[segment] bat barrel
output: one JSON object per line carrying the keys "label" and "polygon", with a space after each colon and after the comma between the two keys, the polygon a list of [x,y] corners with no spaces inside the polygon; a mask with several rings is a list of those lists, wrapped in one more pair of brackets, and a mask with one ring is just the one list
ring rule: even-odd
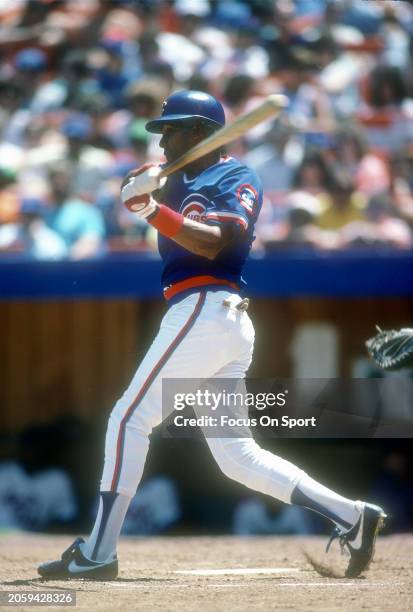
{"label": "bat barrel", "polygon": [[160,174],[161,178],[166,177],[198,159],[219,148],[238,138],[259,123],[279,113],[288,106],[288,98],[281,94],[273,94],[268,96],[262,104],[247,113],[236,118],[234,122],[225,126],[192,148],[176,160],[165,166]]}

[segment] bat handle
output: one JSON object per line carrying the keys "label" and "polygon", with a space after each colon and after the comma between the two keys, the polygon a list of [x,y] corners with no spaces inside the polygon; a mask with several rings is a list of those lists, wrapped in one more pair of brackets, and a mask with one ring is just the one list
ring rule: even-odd
{"label": "bat handle", "polygon": [[168,163],[163,167],[161,172],[159,175],[160,179],[168,177],[170,175],[182,167],[181,163],[177,163],[181,161],[181,158],[178,158],[176,161]]}

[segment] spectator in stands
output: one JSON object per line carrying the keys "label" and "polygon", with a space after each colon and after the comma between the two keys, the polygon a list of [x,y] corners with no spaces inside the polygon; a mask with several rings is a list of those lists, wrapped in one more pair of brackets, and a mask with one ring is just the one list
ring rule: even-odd
{"label": "spectator in stands", "polygon": [[298,46],[291,51],[291,61],[277,73],[281,84],[280,92],[286,95],[289,99],[289,105],[288,116],[293,126],[299,128],[304,132],[312,133],[329,129],[334,120],[334,113],[331,101],[319,82],[319,72],[316,55]]}
{"label": "spectator in stands", "polygon": [[91,203],[82,199],[73,192],[71,184],[72,178],[72,171],[70,166],[62,164],[50,170],[49,177],[51,188],[50,200],[51,210],[48,216],[48,225],[62,237],[69,251],[69,258],[74,260],[94,257],[102,254],[104,250],[105,227],[102,213]]}
{"label": "spectator in stands", "polygon": [[[332,197],[328,195],[334,188],[338,189],[332,169],[320,152],[316,151],[310,151],[305,156],[295,173],[292,182],[292,189],[286,193],[279,203],[278,214],[268,214],[264,206],[262,221],[257,225],[257,232],[267,249],[277,247],[283,242],[290,247],[295,245],[325,248],[334,248],[336,244],[336,239],[332,232],[324,233],[325,225],[319,223],[323,210],[332,208]],[[327,229],[333,230],[334,226]],[[333,216],[330,209],[329,214]]]}
{"label": "spectator in stands", "polygon": [[[154,242],[146,240],[153,234],[148,224],[125,208],[119,198],[119,194],[122,181],[129,171],[139,166],[142,162],[137,161],[137,157],[132,157],[127,155],[123,158],[119,158],[111,170],[107,179],[103,181],[96,197],[96,205],[103,215],[107,240],[108,251],[149,250],[157,249]],[[134,135],[139,144],[135,145],[139,152],[148,145],[139,140],[140,134],[135,125]]]}
{"label": "spectator in stands", "polygon": [[210,4],[208,0],[175,0],[174,9],[177,20],[177,28],[184,37],[194,40],[199,32],[204,26],[205,21],[210,12]]}
{"label": "spectator in stands", "polygon": [[281,214],[275,215],[272,209],[269,214],[265,212],[266,204],[263,211],[263,219],[257,226],[258,243],[256,248],[261,247],[266,252],[286,248],[331,248],[332,237],[326,234],[317,226],[316,221],[320,214],[321,206],[317,197],[305,191],[295,191],[284,196]]}
{"label": "spectator in stands", "polygon": [[404,249],[411,249],[413,245],[412,232],[407,223],[399,218],[390,199],[386,194],[373,196],[369,201],[366,208],[364,221],[356,221],[347,225],[341,230],[339,238],[338,245],[342,248],[357,246],[367,246],[394,247]]}
{"label": "spectator in stands", "polygon": [[[160,34],[152,28],[143,32],[139,39],[139,59],[141,74],[143,78],[157,75],[161,80],[161,76],[167,76],[166,83],[170,91],[174,81],[174,74],[172,60],[168,61],[168,55],[167,50],[163,50],[159,38]],[[162,41],[165,47],[172,43],[167,37],[166,41]]]}
{"label": "spectator in stands", "polygon": [[371,107],[379,109],[389,107],[398,107],[404,102],[407,97],[407,84],[400,69],[391,66],[379,65],[373,69],[370,75],[370,90],[369,95]]}
{"label": "spectator in stands", "polygon": [[388,189],[390,185],[389,169],[387,163],[378,155],[368,148],[367,142],[363,130],[361,126],[355,126],[349,125],[334,134],[333,161],[334,167],[350,176],[354,177],[355,185],[357,190],[369,196],[379,193]]}
{"label": "spectator in stands", "polygon": [[189,78],[196,70],[199,65],[205,60],[206,55],[201,46],[177,32],[157,31],[152,28],[143,34],[139,41],[139,47],[142,64],[142,71],[146,76],[155,75],[165,78],[170,88],[175,80],[179,82],[183,82]]}
{"label": "spectator in stands", "polygon": [[128,78],[125,74],[123,68],[122,41],[112,40],[110,39],[102,41],[102,58],[100,64],[95,73],[100,89],[109,101],[111,107],[116,109],[121,108],[125,105],[125,99],[124,95],[129,82]]}
{"label": "spectator in stands", "polygon": [[145,128],[146,120],[144,119],[135,119],[130,126],[128,132],[129,142],[133,152],[136,167],[142,166],[147,157],[148,146],[149,140],[149,135]]}
{"label": "spectator in stands", "polygon": [[352,177],[344,172],[336,171],[332,181],[327,191],[318,196],[321,206],[322,211],[317,220],[317,224],[321,229],[332,230],[339,230],[351,222],[363,220],[367,199],[365,195],[355,190],[355,186]]}
{"label": "spectator in stands", "polygon": [[69,49],[62,55],[60,72],[57,76],[64,85],[67,92],[67,96],[65,103],[71,106],[78,98],[78,92],[81,87],[83,82],[93,78],[93,72],[88,53],[86,49]]}
{"label": "spectator in stands", "polygon": [[19,105],[9,116],[3,135],[3,139],[12,144],[18,146],[22,146],[23,136],[27,127],[36,115],[46,110],[39,102],[39,93],[43,85],[43,80],[45,77],[45,71],[47,67],[47,56],[42,50],[32,47],[21,50],[17,53],[10,64],[9,69],[9,79],[12,75],[15,90],[19,92]]}
{"label": "spectator in stands", "polygon": [[246,74],[241,73],[234,75],[227,79],[223,92],[223,99],[229,110],[235,115],[237,115],[244,112],[249,100],[252,96],[254,92],[254,78]]}
{"label": "spectator in stands", "polygon": [[367,103],[358,113],[358,119],[365,124],[369,145],[379,149],[393,151],[412,142],[413,138],[413,100],[408,97],[408,89],[406,79],[399,68],[393,66],[377,65],[370,71],[367,95]]}
{"label": "spectator in stands", "polygon": [[269,60],[267,52],[260,43],[258,35],[259,31],[258,24],[254,19],[250,19],[247,23],[240,24],[234,31],[232,38],[231,52],[225,62],[224,66],[225,74],[234,76],[237,74],[244,74],[254,79],[266,77],[269,73]]}
{"label": "spectator in stands", "polygon": [[[335,2],[284,0],[275,3],[240,0],[219,3],[208,0],[174,0],[170,2],[120,2],[115,5],[94,0],[83,3],[73,0],[38,2],[23,1],[0,6],[0,156],[4,170],[17,176],[17,181],[0,189],[0,224],[15,222],[19,201],[29,197],[44,198],[49,168],[69,159],[73,172],[69,191],[83,199],[88,210],[112,220],[107,235],[134,235],[141,230],[118,210],[117,180],[112,170],[126,164],[128,155],[136,158],[137,166],[143,161],[162,162],[157,135],[145,141],[130,135],[139,132],[137,120],[144,121],[158,115],[162,101],[172,90],[186,86],[216,94],[227,106],[228,118],[249,109],[267,93],[284,92],[291,100],[286,116],[295,135],[270,130],[266,121],[230,146],[229,152],[256,166],[262,177],[269,205],[265,207],[262,217],[272,232],[291,220],[286,191],[292,191],[293,202],[303,193],[317,195],[329,190],[324,158],[354,177],[356,190],[370,197],[386,192],[399,216],[412,225],[411,180],[398,174],[403,163],[398,152],[408,150],[413,140],[413,112],[411,64],[409,50],[413,29],[413,7],[406,3]],[[27,184],[33,186],[33,193],[27,193]]]}
{"label": "spectator in stands", "polygon": [[396,7],[386,2],[383,18],[381,22],[379,31],[384,45],[381,61],[388,65],[394,66],[405,72],[409,69],[410,59],[410,54],[409,50],[410,42],[409,30],[412,24],[411,17],[409,21],[408,13],[398,11]]}
{"label": "spectator in stands", "polygon": [[319,194],[328,191],[331,187],[333,183],[333,175],[332,170],[326,160],[324,155],[319,151],[314,150],[309,152],[305,155],[294,176],[292,186],[294,190],[301,190],[317,196]]}
{"label": "spectator in stands", "polygon": [[156,116],[159,112],[162,101],[169,94],[169,88],[159,79],[155,77],[147,77],[129,86],[126,92],[127,107],[131,115],[131,119],[143,119],[148,120]]}
{"label": "spectator in stands", "polygon": [[0,227],[0,251],[16,252],[24,254],[30,258],[36,260],[60,260],[67,257],[68,251],[64,241],[57,233],[47,226],[44,220],[44,214],[45,204],[34,198],[22,200],[20,208],[20,219],[12,223],[5,224]]}
{"label": "spectator in stands", "polygon": [[408,149],[394,154],[391,158],[390,163],[390,183],[388,191],[390,197],[399,215],[413,228],[413,156],[412,154],[413,150]]}
{"label": "spectator in stands", "polygon": [[1,133],[3,133],[11,117],[19,108],[22,98],[22,92],[20,87],[15,82],[11,83],[9,79],[0,71],[0,127]]}
{"label": "spectator in stands", "polygon": [[286,202],[287,206],[287,214],[286,233],[282,244],[288,247],[303,248],[328,248],[331,246],[327,238],[317,226],[317,220],[320,214],[320,203],[317,197],[305,192],[294,192],[289,195]]}
{"label": "spectator in stands", "polygon": [[302,154],[302,147],[298,137],[294,133],[294,129],[286,122],[277,120],[267,132],[263,142],[259,145],[247,152],[244,158],[245,163],[257,172],[263,184],[265,194],[271,201],[272,197],[271,192],[285,192],[291,188],[294,174],[301,160]]}
{"label": "spectator in stands", "polygon": [[2,223],[12,223],[18,220],[20,204],[16,181],[17,181],[16,173],[6,167],[0,167],[0,228]]}
{"label": "spectator in stands", "polygon": [[269,55],[269,69],[271,73],[275,73],[281,70],[288,69],[291,64],[292,58],[292,51],[296,46],[304,44],[304,40],[296,25],[294,20],[296,9],[293,2],[281,2],[273,3],[273,13],[270,20],[271,25],[264,30],[264,36],[265,46]]}
{"label": "spectator in stands", "polygon": [[[128,119],[125,129],[125,143],[127,146],[130,142],[130,132],[134,121],[146,122],[159,114],[162,102],[169,94],[170,90],[168,85],[157,76],[146,77],[129,86],[126,92]],[[146,161],[159,161],[160,149],[158,145],[160,138],[156,135],[151,135],[146,132],[147,136],[147,157]]]}
{"label": "spectator in stands", "polygon": [[67,148],[65,158],[72,164],[72,189],[81,195],[85,198],[92,199],[98,188],[101,182],[105,177],[113,162],[113,156],[109,151],[93,144],[94,132],[94,125],[90,117],[84,113],[71,113],[63,123],[62,128],[62,132],[67,139]]}

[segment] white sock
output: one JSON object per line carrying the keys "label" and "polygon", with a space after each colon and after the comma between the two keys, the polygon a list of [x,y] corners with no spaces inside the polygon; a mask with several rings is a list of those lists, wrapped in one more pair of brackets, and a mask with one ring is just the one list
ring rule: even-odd
{"label": "white sock", "polygon": [[83,554],[89,559],[100,562],[112,561],[116,556],[117,543],[124,520],[131,498],[123,494],[110,492],[101,492],[98,512],[93,529],[88,539],[81,547]]}
{"label": "white sock", "polygon": [[360,512],[357,508],[355,501],[343,497],[319,483],[307,475],[304,475],[297,484],[291,495],[291,503],[306,507],[319,513],[325,516],[334,522],[344,531],[348,531],[358,520]]}

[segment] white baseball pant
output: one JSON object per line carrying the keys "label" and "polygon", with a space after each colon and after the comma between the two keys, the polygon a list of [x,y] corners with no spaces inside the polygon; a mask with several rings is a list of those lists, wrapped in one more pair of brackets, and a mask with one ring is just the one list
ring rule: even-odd
{"label": "white baseball pant", "polygon": [[[241,301],[240,297],[225,290],[193,293],[169,308],[161,323],[160,330],[126,391],[116,404],[110,416],[106,438],[105,460],[100,490],[118,492],[130,497],[134,495],[141,478],[149,445],[149,436],[153,428],[162,422],[162,378],[244,378],[252,358],[254,339],[254,328],[247,313],[238,311],[235,306]],[[291,492],[305,472],[289,462],[259,447],[252,438],[208,438],[207,442],[212,453],[223,473],[250,488],[272,496],[286,503],[290,503]],[[230,298],[232,306],[228,308],[222,302]]]}

